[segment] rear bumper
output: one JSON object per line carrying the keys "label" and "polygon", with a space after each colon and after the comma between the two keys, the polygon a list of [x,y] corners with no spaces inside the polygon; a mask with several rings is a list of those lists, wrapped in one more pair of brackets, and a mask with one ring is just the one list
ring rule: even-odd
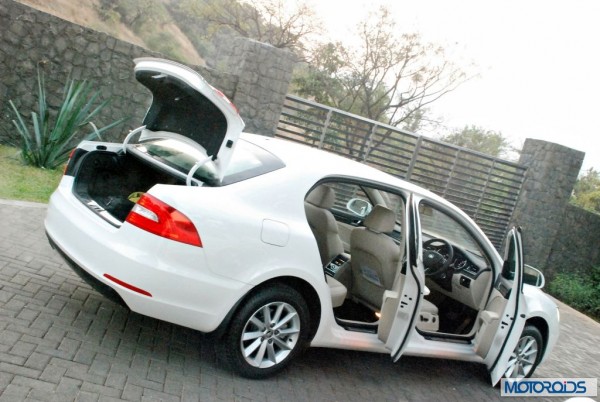
{"label": "rear bumper", "polygon": [[62,250],[55,243],[47,232],[46,233],[47,237],[50,244],[53,249],[58,252],[76,274],[95,290],[108,299],[123,306],[127,307],[125,302],[115,290],[98,280],[87,272],[74,261]]}
{"label": "rear bumper", "polygon": [[[126,223],[119,228],[114,227],[83,205],[72,193],[73,177],[65,176],[51,198],[45,222],[46,232],[51,243],[78,275],[94,288],[110,299],[126,305],[133,311],[152,317],[205,332],[211,332],[217,328],[235,305],[252,287],[248,284],[214,274],[207,266],[203,249],[159,237]],[[131,287],[144,290],[146,294],[134,291]]]}

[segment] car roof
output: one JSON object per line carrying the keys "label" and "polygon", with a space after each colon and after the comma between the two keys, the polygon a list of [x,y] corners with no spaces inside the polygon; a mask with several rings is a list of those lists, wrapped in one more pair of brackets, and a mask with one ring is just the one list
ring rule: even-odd
{"label": "car roof", "polygon": [[304,175],[310,175],[315,177],[315,181],[328,176],[348,176],[385,184],[405,189],[409,191],[426,197],[447,205],[452,205],[439,196],[424,188],[399,178],[367,165],[333,153],[288,140],[247,133],[243,133],[240,137],[261,147],[275,155],[283,161],[288,169],[300,172]]}

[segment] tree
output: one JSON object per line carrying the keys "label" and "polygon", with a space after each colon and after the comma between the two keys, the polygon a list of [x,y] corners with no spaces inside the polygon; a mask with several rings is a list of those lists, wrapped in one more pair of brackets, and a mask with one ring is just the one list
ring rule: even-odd
{"label": "tree", "polygon": [[275,47],[289,49],[301,56],[305,50],[305,43],[306,38],[321,31],[321,23],[313,9],[300,0],[291,1],[277,0],[248,0],[244,1],[232,0],[208,0],[201,2],[190,0],[184,0],[179,7],[180,10],[186,10],[196,15],[200,16],[215,27],[229,29],[241,36],[246,37],[270,44]]}
{"label": "tree", "polygon": [[467,79],[465,72],[448,60],[442,47],[423,42],[418,34],[399,34],[394,19],[387,8],[381,7],[376,13],[372,13],[358,25],[359,44],[355,47],[341,43],[327,43],[316,47],[308,64],[294,79],[295,92],[302,96],[314,98],[318,102],[325,104],[394,126],[402,126],[406,123],[418,128],[417,116],[424,117],[430,104],[453,90]]}
{"label": "tree", "polygon": [[574,194],[582,194],[595,191],[596,190],[600,190],[600,172],[596,171],[594,168],[590,168],[583,174],[578,178],[576,183],[574,187]]}
{"label": "tree", "polygon": [[600,213],[600,173],[592,168],[590,168],[582,175],[578,179],[574,187],[571,202],[585,209],[595,212]]}
{"label": "tree", "polygon": [[499,132],[488,130],[474,125],[470,125],[458,130],[455,130],[450,134],[442,136],[439,140],[483,153],[495,157],[506,157],[508,153],[512,150],[509,141]]}

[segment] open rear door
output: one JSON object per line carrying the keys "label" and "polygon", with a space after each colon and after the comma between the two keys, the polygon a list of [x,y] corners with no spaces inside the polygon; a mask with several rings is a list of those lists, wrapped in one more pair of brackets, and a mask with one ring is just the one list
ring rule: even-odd
{"label": "open rear door", "polygon": [[[525,302],[523,294],[523,252],[520,228],[514,228],[509,231],[506,242],[505,259],[502,271],[498,276],[495,283],[492,295],[484,313],[490,316],[490,326],[486,330],[483,326],[479,331],[488,332],[477,337],[479,343],[486,344],[487,353],[484,360],[490,372],[492,384],[497,384],[508,369],[512,353],[516,346],[525,324]],[[494,320],[498,321],[491,325]]]}
{"label": "open rear door", "polygon": [[422,247],[420,225],[416,203],[411,193],[406,206],[403,225],[406,241],[403,245],[405,254],[405,272],[403,280],[397,280],[394,289],[385,291],[378,334],[379,339],[383,341],[390,350],[394,363],[398,360],[406,348],[409,339],[417,322],[417,317],[423,295],[424,283],[424,271],[422,259]]}

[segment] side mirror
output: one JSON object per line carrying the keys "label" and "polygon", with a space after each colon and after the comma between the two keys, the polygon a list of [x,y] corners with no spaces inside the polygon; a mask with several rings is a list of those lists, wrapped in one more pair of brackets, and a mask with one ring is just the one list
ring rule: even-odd
{"label": "side mirror", "polygon": [[349,200],[346,206],[348,210],[361,217],[362,218],[366,217],[371,211],[373,207],[369,202],[363,199],[358,198],[354,198]]}
{"label": "side mirror", "polygon": [[524,267],[523,278],[523,282],[538,288],[543,288],[545,284],[545,277],[541,271],[529,265],[525,264]]}

